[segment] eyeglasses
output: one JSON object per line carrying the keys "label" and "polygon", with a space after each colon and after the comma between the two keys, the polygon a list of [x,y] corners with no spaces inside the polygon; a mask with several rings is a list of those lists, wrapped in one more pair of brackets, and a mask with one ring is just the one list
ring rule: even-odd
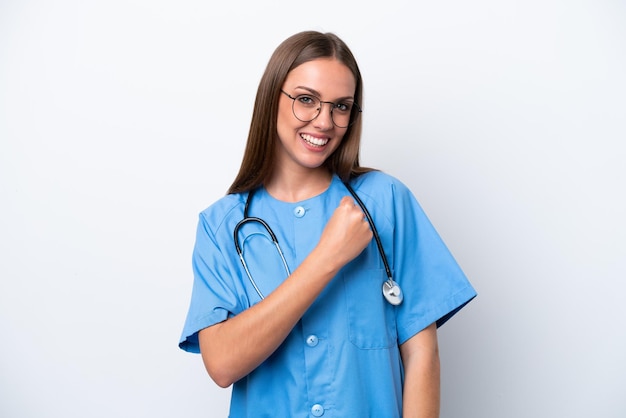
{"label": "eyeglasses", "polygon": [[362,111],[358,104],[351,101],[347,101],[338,103],[323,101],[313,95],[307,94],[301,94],[294,97],[282,90],[280,91],[293,101],[292,108],[294,116],[299,120],[303,122],[310,122],[318,117],[321,111],[322,105],[325,103],[330,105],[330,110],[331,118],[335,126],[341,128],[347,128],[355,122]]}

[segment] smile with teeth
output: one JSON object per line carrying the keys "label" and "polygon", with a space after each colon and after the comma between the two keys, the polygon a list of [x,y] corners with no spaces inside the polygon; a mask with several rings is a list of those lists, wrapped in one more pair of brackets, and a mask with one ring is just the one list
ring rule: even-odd
{"label": "smile with teeth", "polygon": [[300,134],[301,138],[309,144],[314,146],[321,147],[325,145],[329,142],[329,138],[317,138],[307,134]]}

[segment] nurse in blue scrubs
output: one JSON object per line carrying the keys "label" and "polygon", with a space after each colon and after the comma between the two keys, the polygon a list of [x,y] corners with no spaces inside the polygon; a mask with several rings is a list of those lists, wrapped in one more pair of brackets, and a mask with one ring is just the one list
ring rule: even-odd
{"label": "nurse in blue scrubs", "polygon": [[[290,36],[275,50],[260,81],[245,152],[240,169],[227,194],[200,213],[193,256],[194,279],[189,310],[179,345],[186,351],[200,353],[209,375],[221,388],[233,385],[229,417],[439,417],[440,379],[437,328],[477,295],[409,189],[399,180],[386,173],[359,165],[363,99],[361,75],[356,61],[346,44],[334,34],[308,31]],[[380,251],[384,252],[398,293],[389,300],[382,293],[388,275]],[[371,216],[372,226],[347,186],[352,188]],[[372,235],[375,228],[380,238],[380,248]],[[241,224],[243,217],[256,219]]]}

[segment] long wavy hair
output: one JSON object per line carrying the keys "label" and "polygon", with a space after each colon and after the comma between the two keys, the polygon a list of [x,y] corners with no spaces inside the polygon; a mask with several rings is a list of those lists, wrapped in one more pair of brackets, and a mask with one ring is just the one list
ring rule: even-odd
{"label": "long wavy hair", "polygon": [[[304,63],[321,58],[335,58],[348,67],[354,76],[356,83],[354,98],[355,102],[362,106],[362,77],[355,58],[346,44],[336,34],[305,31],[296,34],[283,41],[272,54],[259,84],[246,146],[239,172],[228,190],[229,194],[249,191],[263,185],[271,177],[275,162],[275,149],[277,138],[277,128],[278,106],[281,89],[289,72]],[[348,128],[339,146],[324,163],[331,173],[336,174],[344,181],[373,169],[359,166],[360,143],[362,126],[361,116],[354,123]]]}

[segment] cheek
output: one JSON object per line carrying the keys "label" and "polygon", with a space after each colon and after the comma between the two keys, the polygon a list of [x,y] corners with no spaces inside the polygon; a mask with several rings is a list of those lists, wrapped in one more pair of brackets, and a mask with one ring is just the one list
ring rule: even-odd
{"label": "cheek", "polygon": [[334,154],[343,142],[344,138],[344,135],[338,135],[332,142],[332,153]]}
{"label": "cheek", "polygon": [[284,103],[280,103],[278,110],[278,118],[277,122],[280,126],[280,124],[289,125],[293,124],[298,121],[293,115],[291,106]]}
{"label": "cheek", "polygon": [[297,120],[293,114],[290,107],[279,108],[277,120],[277,131],[286,135],[290,135],[307,125],[308,123]]}

